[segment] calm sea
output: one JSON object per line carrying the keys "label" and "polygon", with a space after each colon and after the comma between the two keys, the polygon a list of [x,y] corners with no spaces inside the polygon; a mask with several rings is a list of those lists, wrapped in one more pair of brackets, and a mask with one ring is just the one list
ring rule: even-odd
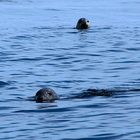
{"label": "calm sea", "polygon": [[[140,1],[138,0],[63,0],[0,0],[0,139],[4,140],[92,140],[140,140],[140,89],[140,73]],[[28,100],[29,97],[34,95],[39,89],[44,87],[50,87],[54,89],[59,96],[63,97],[68,97],[73,94],[77,95],[84,90],[91,89],[107,89],[127,90],[127,92],[115,92],[113,96],[109,97],[95,97],[59,100],[52,103],[38,103]],[[91,22],[91,29],[84,31],[77,31],[75,27],[77,20],[82,17],[86,17]]]}

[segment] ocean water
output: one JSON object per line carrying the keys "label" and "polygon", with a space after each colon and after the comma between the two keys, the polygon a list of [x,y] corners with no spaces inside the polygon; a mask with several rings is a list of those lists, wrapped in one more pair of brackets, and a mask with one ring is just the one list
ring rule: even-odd
{"label": "ocean water", "polygon": [[[140,0],[100,0],[96,1],[86,0],[73,0],[69,1],[61,0],[0,0],[0,123],[0,140],[43,140],[45,139],[52,140],[139,140],[140,138],[140,85],[140,74],[139,70],[140,66],[140,15]],[[93,96],[82,98],[73,98],[61,99],[51,103],[38,103],[28,100],[29,97],[34,95],[39,89],[44,87],[50,87],[54,89],[59,96],[63,97],[68,97],[73,94],[78,95],[85,90],[92,89],[104,89],[108,90],[116,89],[111,97],[98,96]],[[75,29],[77,20],[82,17],[86,17],[90,22],[91,26],[89,30],[79,31]]]}

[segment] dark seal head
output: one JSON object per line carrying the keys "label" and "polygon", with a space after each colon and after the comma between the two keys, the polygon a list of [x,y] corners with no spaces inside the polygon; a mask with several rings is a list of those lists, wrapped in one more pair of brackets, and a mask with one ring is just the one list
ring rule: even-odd
{"label": "dark seal head", "polygon": [[59,99],[58,95],[57,95],[53,89],[49,88],[43,88],[39,90],[38,90],[35,96],[35,101],[38,102],[53,102],[55,100]]}
{"label": "dark seal head", "polygon": [[85,18],[80,18],[77,23],[76,28],[79,29],[88,29],[89,27],[89,20],[88,20]]}

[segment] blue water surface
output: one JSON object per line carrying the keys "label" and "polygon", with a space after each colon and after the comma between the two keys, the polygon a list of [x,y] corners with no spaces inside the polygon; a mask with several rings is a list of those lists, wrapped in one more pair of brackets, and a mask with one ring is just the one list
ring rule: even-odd
{"label": "blue water surface", "polygon": [[[100,0],[96,1],[86,0],[73,0],[69,1],[61,0],[0,0],[0,90],[0,139],[5,140],[45,140],[43,139],[53,140],[139,140],[140,136],[140,90],[131,90],[134,89],[140,89],[140,74],[139,70],[140,66],[140,15],[140,0]],[[58,100],[52,103],[37,103],[33,101],[29,101],[28,97],[33,96],[39,89],[44,87],[51,87],[62,97],[68,97],[72,94],[78,94],[87,89],[127,89],[128,92],[119,92],[110,97],[103,97],[77,98],[62,100]],[[75,29],[77,20],[82,17],[86,17],[90,22],[91,26],[89,30],[79,31]]]}

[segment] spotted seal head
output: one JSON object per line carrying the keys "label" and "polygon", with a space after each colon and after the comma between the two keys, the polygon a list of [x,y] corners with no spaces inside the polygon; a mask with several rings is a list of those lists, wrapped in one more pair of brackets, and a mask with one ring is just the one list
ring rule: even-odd
{"label": "spotted seal head", "polygon": [[76,28],[77,29],[88,29],[89,27],[89,20],[88,20],[85,18],[80,18],[77,23]]}
{"label": "spotted seal head", "polygon": [[38,90],[35,96],[35,101],[38,102],[51,102],[55,100],[59,99],[59,97],[55,92],[53,89],[49,88],[43,88],[39,90]]}

